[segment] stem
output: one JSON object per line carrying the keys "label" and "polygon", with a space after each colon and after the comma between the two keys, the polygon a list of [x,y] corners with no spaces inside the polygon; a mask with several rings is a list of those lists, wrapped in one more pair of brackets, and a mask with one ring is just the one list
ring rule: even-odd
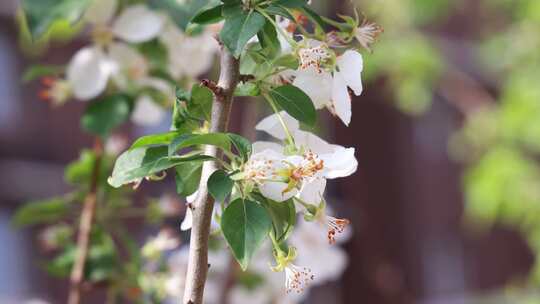
{"label": "stem", "polygon": [[272,98],[267,94],[263,94],[264,98],[268,101],[271,107],[277,116],[286,134],[288,141],[289,145],[294,145],[294,139],[280,113],[280,112],[277,107]]}
{"label": "stem", "polygon": [[78,235],[77,240],[77,246],[75,262],[73,266],[70,278],[70,287],[67,304],[79,304],[81,301],[81,288],[84,278],[84,269],[88,254],[93,220],[94,219],[97,200],[97,194],[103,148],[103,144],[99,138],[96,138],[93,150],[96,158],[95,159],[91,178],[89,191],[84,200],[84,204],[81,215]]}
{"label": "stem", "polygon": [[[212,197],[208,195],[207,181],[211,174],[217,169],[218,165],[217,161],[208,161],[203,164],[201,179],[198,191],[198,196],[193,204],[193,223],[191,231],[189,254],[189,258],[183,302],[185,304],[203,304],[203,299],[204,287],[206,279],[208,267],[208,242],[214,201]],[[213,102],[210,128],[210,132],[223,132],[227,130],[228,123],[232,104],[233,93],[239,80],[239,62],[227,49],[222,46],[221,57],[220,59],[221,65],[220,75],[218,85],[221,89],[218,94],[215,94]],[[205,146],[205,154],[210,156],[221,157],[215,146]]]}

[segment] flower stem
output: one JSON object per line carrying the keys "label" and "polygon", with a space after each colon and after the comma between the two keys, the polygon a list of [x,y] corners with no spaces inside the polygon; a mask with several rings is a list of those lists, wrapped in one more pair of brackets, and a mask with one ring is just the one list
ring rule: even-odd
{"label": "flower stem", "polygon": [[271,97],[267,94],[263,94],[264,98],[268,101],[271,107],[277,116],[286,134],[287,138],[289,144],[294,146],[294,139],[283,119],[275,103]]}

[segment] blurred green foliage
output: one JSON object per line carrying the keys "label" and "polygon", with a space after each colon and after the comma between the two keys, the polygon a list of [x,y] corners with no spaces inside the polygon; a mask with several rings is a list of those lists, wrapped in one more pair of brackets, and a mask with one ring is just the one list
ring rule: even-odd
{"label": "blurred green foliage", "polygon": [[[478,100],[483,105],[464,112],[465,122],[462,129],[456,132],[449,144],[451,154],[468,165],[463,180],[466,203],[465,217],[469,223],[473,223],[486,229],[498,224],[514,229],[522,233],[537,259],[525,284],[532,287],[540,282],[540,178],[539,163],[540,157],[540,35],[540,0],[492,0],[472,1],[388,0],[384,1],[355,1],[360,10],[383,26],[385,31],[366,62],[365,78],[369,81],[381,80],[393,95],[397,107],[409,114],[423,114],[428,108],[450,66],[469,74],[473,68],[477,70],[472,78],[484,78],[477,81],[494,100],[490,101]],[[471,49],[478,67],[454,67],[445,57],[436,41],[450,38],[466,43],[457,44]],[[528,293],[521,287],[518,292],[509,291],[508,295],[492,299],[484,303],[540,303],[540,297],[535,293]],[[477,19],[476,25],[459,34],[449,34],[463,17],[468,21]]]}

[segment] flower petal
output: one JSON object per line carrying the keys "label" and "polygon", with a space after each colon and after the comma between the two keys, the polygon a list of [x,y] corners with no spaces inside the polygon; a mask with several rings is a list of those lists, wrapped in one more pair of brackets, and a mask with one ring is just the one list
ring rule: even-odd
{"label": "flower petal", "polygon": [[107,85],[108,80],[113,68],[111,61],[107,59],[102,50],[96,47],[84,47],[77,52],[71,60],[66,71],[68,81],[72,87],[73,91],[75,97],[82,100],[87,100],[96,97],[104,91]]}
{"label": "flower petal", "polygon": [[268,198],[277,202],[282,202],[291,198],[297,194],[298,192],[295,188],[288,191],[284,192],[288,186],[285,182],[275,182],[269,181],[271,182],[265,182],[259,185],[259,189],[264,197]]}
{"label": "flower petal", "polygon": [[[263,131],[276,138],[282,140],[286,139],[286,133],[279,119],[278,114],[273,114],[261,120],[256,126],[255,129],[261,131]],[[285,125],[292,134],[297,130],[299,130],[299,122],[287,113],[285,111],[281,111],[279,114],[283,120]]]}
{"label": "flower petal", "polygon": [[138,97],[135,103],[135,108],[132,113],[131,118],[132,122],[138,125],[145,126],[151,126],[159,124],[165,116],[165,110],[153,101],[153,99],[147,95],[142,95]]}
{"label": "flower petal", "polygon": [[351,112],[351,99],[345,82],[341,73],[336,71],[334,74],[332,90],[332,111],[348,126],[351,120],[352,113]]}
{"label": "flower petal", "polygon": [[308,183],[304,183],[301,190],[299,194],[299,198],[303,201],[307,203],[318,205],[321,201],[326,187],[326,179],[319,177]]}
{"label": "flower petal", "polygon": [[119,17],[115,21],[112,27],[114,35],[128,42],[137,43],[148,41],[158,36],[164,24],[164,20],[163,16],[149,9],[143,5],[136,5],[126,8]]}
{"label": "flower petal", "polygon": [[84,15],[84,19],[91,23],[95,25],[106,25],[111,20],[115,13],[117,9],[118,5],[118,0],[93,0],[86,10]]}
{"label": "flower petal", "polygon": [[187,207],[184,219],[181,224],[181,227],[180,227],[182,231],[186,231],[192,228],[192,212],[191,208]]}
{"label": "flower petal", "polygon": [[331,179],[349,176],[355,172],[356,172],[358,165],[357,159],[356,159],[354,154],[356,149],[350,148],[338,147],[333,153],[318,155],[324,162],[324,177]]}
{"label": "flower petal", "polygon": [[323,71],[320,73],[318,73],[312,69],[302,70],[297,71],[296,76],[293,82],[293,85],[296,86],[306,93],[311,99],[314,105],[318,110],[329,104],[331,98],[332,88],[332,78],[329,72]]}
{"label": "flower petal", "polygon": [[357,97],[362,93],[363,87],[361,79],[361,73],[363,69],[363,63],[362,54],[352,50],[348,50],[337,58],[336,62],[339,68],[341,74],[347,86],[349,86],[354,92]]}
{"label": "flower petal", "polygon": [[277,143],[265,141],[257,141],[252,144],[252,153],[257,153],[261,152],[265,150],[271,150],[279,153],[283,153],[283,146]]}
{"label": "flower petal", "polygon": [[317,154],[331,153],[335,150],[334,146],[328,143],[319,137],[309,132],[299,130],[292,134],[296,145],[305,147]]}

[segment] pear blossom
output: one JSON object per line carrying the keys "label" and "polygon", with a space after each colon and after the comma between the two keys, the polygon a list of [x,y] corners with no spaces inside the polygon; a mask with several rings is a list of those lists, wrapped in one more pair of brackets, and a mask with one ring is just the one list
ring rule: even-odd
{"label": "pear blossom", "polygon": [[178,79],[183,76],[196,77],[208,71],[212,66],[214,58],[220,47],[214,37],[215,33],[214,29],[210,27],[205,28],[201,33],[192,36],[184,33],[169,20],[162,32],[159,36],[159,40],[165,45],[168,51],[169,71],[174,78]]}
{"label": "pear blossom", "polygon": [[298,155],[286,156],[276,151],[270,150],[265,150],[252,155],[244,167],[244,174],[246,179],[256,184],[262,195],[270,199],[280,202],[287,200],[296,195],[302,184],[316,177],[319,171],[323,170],[323,162],[315,154],[308,151],[302,155]]}
{"label": "pear blossom", "polygon": [[[353,148],[348,148],[338,145],[330,144],[312,133],[301,130],[297,121],[284,111],[270,115],[262,120],[255,126],[256,130],[263,131],[280,140],[284,140],[286,136],[280,123],[278,115],[281,116],[286,126],[293,138],[296,146],[306,151],[311,151],[318,159],[322,160],[323,166],[321,172],[324,178],[331,179],[349,176],[357,170],[358,163],[354,155],[356,150]],[[255,142],[253,147],[256,154],[262,148],[274,150],[278,154],[284,152],[284,147],[278,144],[270,142]]]}
{"label": "pear blossom", "polygon": [[323,42],[314,40],[306,40],[303,47],[297,51],[300,59],[300,64],[299,68],[296,72],[293,84],[303,90],[312,100],[316,108],[319,109],[326,107],[335,115],[339,117],[348,126],[351,120],[351,98],[349,94],[349,87],[357,97],[362,93],[363,88],[361,80],[361,73],[363,69],[363,62],[362,55],[356,51],[352,50],[348,50],[336,57],[328,45]]}
{"label": "pear blossom", "polygon": [[[122,42],[114,42],[115,37],[127,43],[139,43],[151,40],[159,35],[164,23],[164,18],[159,14],[152,11],[144,5],[140,4],[127,7],[115,20],[114,18],[118,4],[116,0],[94,0],[85,14],[85,20],[92,25],[92,35],[94,44],[80,49],[73,57],[68,65],[66,73],[66,80],[70,84],[73,94],[77,99],[84,100],[95,98],[104,91],[110,78],[124,67],[125,62],[131,62],[135,51]],[[137,60],[137,69],[145,65],[141,60]]]}

